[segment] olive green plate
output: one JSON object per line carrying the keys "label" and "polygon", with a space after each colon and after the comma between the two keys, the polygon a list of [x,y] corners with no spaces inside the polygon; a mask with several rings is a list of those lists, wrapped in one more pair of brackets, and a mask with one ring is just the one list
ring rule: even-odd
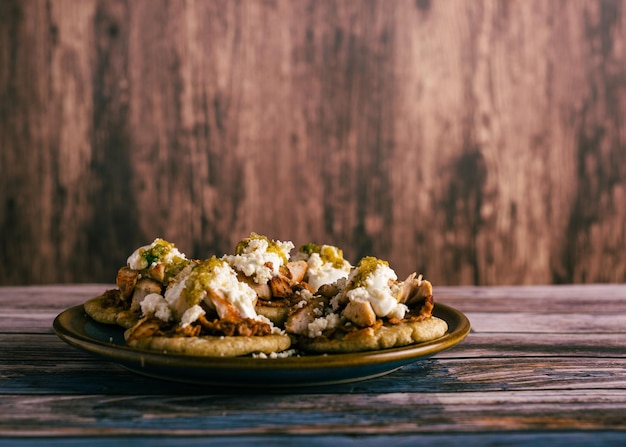
{"label": "olive green plate", "polygon": [[107,359],[137,373],[161,379],[197,384],[248,387],[265,386],[286,387],[343,383],[369,379],[390,373],[406,365],[419,361],[458,344],[466,337],[470,329],[469,319],[460,312],[444,304],[436,304],[432,314],[447,321],[449,328],[444,336],[433,341],[411,345],[406,347],[356,353],[324,355],[307,355],[283,358],[256,358],[250,357],[216,358],[164,353],[132,348],[125,346],[122,327],[97,323],[86,315],[82,305],[69,308],[57,316],[53,324],[56,334],[65,342],[75,347]]}

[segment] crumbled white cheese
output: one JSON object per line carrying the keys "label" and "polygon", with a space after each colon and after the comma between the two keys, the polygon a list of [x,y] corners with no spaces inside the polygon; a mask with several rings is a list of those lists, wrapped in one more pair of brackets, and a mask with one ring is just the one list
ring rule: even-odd
{"label": "crumbled white cheese", "polygon": [[145,296],[140,305],[143,316],[153,316],[165,322],[167,322],[172,318],[172,314],[168,303],[162,295],[156,293],[152,293]]}
{"label": "crumbled white cheese", "polygon": [[[226,262],[221,265],[214,268],[212,277],[209,286],[216,292],[220,294],[239,311],[240,315],[245,318],[257,318],[255,307],[257,296],[256,292],[247,284],[238,280],[236,272]],[[219,305],[216,305],[219,312]]]}
{"label": "crumbled white cheese", "polygon": [[314,319],[307,327],[307,337],[313,338],[321,336],[324,330],[330,330],[335,328],[339,325],[340,319],[338,315],[334,313],[327,314],[328,315]]}
{"label": "crumbled white cheese", "polygon": [[397,318],[403,318],[407,310],[406,306],[397,302],[396,295],[389,284],[397,280],[397,276],[393,270],[385,265],[381,264],[363,280],[363,285],[348,291],[345,295],[352,301],[357,300],[366,301],[370,303],[375,313],[378,317],[387,317],[392,315]]}
{"label": "crumbled white cheese", "polygon": [[286,358],[290,357],[297,356],[298,352],[295,348],[279,352],[273,352],[268,354],[261,352],[252,354],[252,358],[263,359],[269,359]]}
{"label": "crumbled white cheese", "polygon": [[133,252],[127,260],[128,267],[134,270],[140,270],[144,269],[148,267],[148,262],[141,254],[150,248],[151,248],[151,245],[147,245],[140,247]]}
{"label": "crumbled white cheese", "polygon": [[338,268],[331,262],[327,262],[322,259],[318,253],[312,253],[307,260],[308,267],[307,272],[307,282],[314,290],[318,290],[322,285],[331,284],[342,278],[348,277],[352,267],[350,263],[344,260],[342,267]]}
{"label": "crumbled white cheese", "polygon": [[[142,254],[158,245],[171,245],[167,242],[157,238],[151,244],[140,247],[133,252],[127,260],[128,267],[134,270],[142,270],[150,266],[148,262]],[[186,259],[185,255],[172,245],[168,250],[166,250],[162,257],[157,261],[161,263],[168,264],[172,262],[177,258],[182,259]]]}
{"label": "crumbled white cheese", "polygon": [[[248,285],[238,280],[236,272],[225,261],[219,265],[215,266],[211,272],[210,280],[206,286],[233,306],[243,318],[257,318],[255,307],[257,296],[254,290]],[[189,267],[178,275],[165,292],[165,299],[175,314],[177,318],[181,319],[190,306],[185,293],[189,286],[194,287],[187,282],[193,281],[193,267]],[[200,299],[195,302],[205,301],[210,307],[216,309],[221,318],[229,311],[224,307],[223,303],[210,301],[210,296],[205,289],[203,292],[201,288],[196,288],[194,293],[200,293]]]}
{"label": "crumbled white cheese", "polygon": [[407,306],[404,304],[400,304],[400,303],[390,311],[386,316],[386,317],[391,318],[396,318],[400,320],[404,318],[406,314],[409,310]]}
{"label": "crumbled white cheese", "polygon": [[[269,246],[268,241],[264,239],[251,239],[246,245],[242,254],[224,256],[224,259],[238,271],[242,272],[245,276],[253,278],[256,283],[261,284],[267,283],[271,278],[279,273],[279,269],[283,262],[283,257],[278,253],[267,250]],[[295,245],[291,242],[287,242],[275,241],[274,243],[279,249],[285,259],[289,260],[289,252]]]}
{"label": "crumbled white cheese", "polygon": [[181,318],[180,326],[185,327],[196,321],[200,316],[205,314],[205,311],[198,305],[194,305],[185,311]]}

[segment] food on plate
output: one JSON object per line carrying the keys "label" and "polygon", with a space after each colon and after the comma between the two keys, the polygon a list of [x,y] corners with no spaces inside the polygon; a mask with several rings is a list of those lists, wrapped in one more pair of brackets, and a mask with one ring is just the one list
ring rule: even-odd
{"label": "food on plate", "polygon": [[174,277],[163,295],[156,293],[148,294],[140,304],[143,318],[124,333],[128,346],[171,352],[208,356],[237,356],[261,352],[267,354],[288,349],[292,343],[290,337],[264,317],[257,314],[255,308],[258,297],[254,289],[245,282],[240,280],[236,272],[227,260],[213,256],[205,261],[189,264]]}
{"label": "food on plate", "polygon": [[293,242],[284,242],[271,239],[253,232],[249,237],[242,240],[237,244],[234,255],[225,255],[224,259],[230,264],[237,273],[239,279],[249,285],[257,293],[256,311],[267,318],[275,324],[282,325],[286,319],[296,293],[301,289],[310,287],[303,280],[307,270],[307,263],[303,260],[290,261],[290,252],[294,247]]}
{"label": "food on plate", "polygon": [[98,322],[106,324],[116,324],[125,328],[133,326],[139,319],[140,315],[130,311],[130,303],[123,299],[119,289],[106,290],[102,295],[86,301],[83,305],[85,312],[93,319]]}
{"label": "food on plate", "polygon": [[303,300],[295,306],[285,322],[285,331],[297,337],[298,346],[304,351],[322,353],[354,352],[399,347],[435,339],[444,335],[448,329],[447,322],[432,315],[433,297],[431,283],[413,273],[403,281],[398,281],[395,273],[389,266],[388,262],[374,257],[364,257],[351,272],[347,278],[342,278],[334,283],[321,286],[316,294],[302,294]]}
{"label": "food on plate", "polygon": [[414,273],[400,282],[388,262],[371,256],[364,257],[354,266],[344,258],[342,250],[332,245],[305,244],[291,257],[294,244],[252,233],[237,244],[234,253],[202,260],[189,259],[171,243],[160,238],[134,251],[117,273],[116,288],[84,303],[85,312],[97,322],[123,326],[125,342],[132,347],[163,352],[215,357],[312,353],[318,354],[355,352],[404,346],[441,337],[448,331],[446,322],[432,315],[433,305],[432,284]]}
{"label": "food on plate", "polygon": [[171,243],[160,238],[156,238],[151,244],[143,246],[135,250],[127,260],[127,265],[119,269],[116,278],[117,289],[109,290],[97,297],[91,299],[84,304],[85,311],[90,317],[99,322],[109,324],[117,324],[126,328],[133,326],[141,317],[140,304],[146,296],[152,293],[163,293],[171,281],[181,270],[194,261],[189,260]]}
{"label": "food on plate", "polygon": [[323,285],[335,283],[339,279],[346,278],[350,273],[353,267],[343,256],[343,252],[340,248],[330,245],[318,245],[311,242],[300,247],[299,251],[294,257],[294,259],[303,260],[307,262],[307,267],[304,278],[313,290],[316,291]]}

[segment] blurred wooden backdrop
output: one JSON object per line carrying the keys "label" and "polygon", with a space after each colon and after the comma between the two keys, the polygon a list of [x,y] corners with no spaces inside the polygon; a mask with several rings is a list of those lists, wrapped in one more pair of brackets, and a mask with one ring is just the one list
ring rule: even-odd
{"label": "blurred wooden backdrop", "polygon": [[0,13],[0,284],[113,281],[116,270],[133,250],[161,235],[195,258],[232,251],[237,241],[254,231],[299,244],[310,241],[340,245],[352,262],[367,253],[388,259],[401,276],[417,269],[437,284],[515,284],[626,281],[626,2],[617,0],[169,0],[1,0]]}

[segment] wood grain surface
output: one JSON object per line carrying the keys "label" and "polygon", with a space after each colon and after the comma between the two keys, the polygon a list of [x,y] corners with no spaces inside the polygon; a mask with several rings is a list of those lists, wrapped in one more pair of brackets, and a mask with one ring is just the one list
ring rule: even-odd
{"label": "wood grain surface", "polygon": [[544,1],[540,0],[354,0],[194,1],[172,0],[3,0],[0,9],[0,285],[75,282],[109,282],[134,249],[161,236],[173,242],[189,256],[201,258],[233,251],[236,242],[253,231],[298,245],[311,241],[339,245],[353,263],[366,254],[388,259],[401,277],[417,270],[437,284],[522,284],[626,282],[626,3],[621,0]]}
{"label": "wood grain surface", "polygon": [[[51,332],[54,315],[99,293],[106,283],[62,286],[0,287],[0,445],[118,445],[127,442],[137,445],[226,445],[434,445],[553,445],[557,446],[620,445],[626,435],[626,357],[625,343],[626,285],[592,285],[505,287],[437,287],[437,300],[465,312],[473,327],[470,335],[458,346],[379,378],[349,384],[291,389],[235,389],[162,381],[145,377],[67,345]],[[550,316],[543,326],[532,323],[535,317]],[[581,316],[593,319],[581,329]]]}

